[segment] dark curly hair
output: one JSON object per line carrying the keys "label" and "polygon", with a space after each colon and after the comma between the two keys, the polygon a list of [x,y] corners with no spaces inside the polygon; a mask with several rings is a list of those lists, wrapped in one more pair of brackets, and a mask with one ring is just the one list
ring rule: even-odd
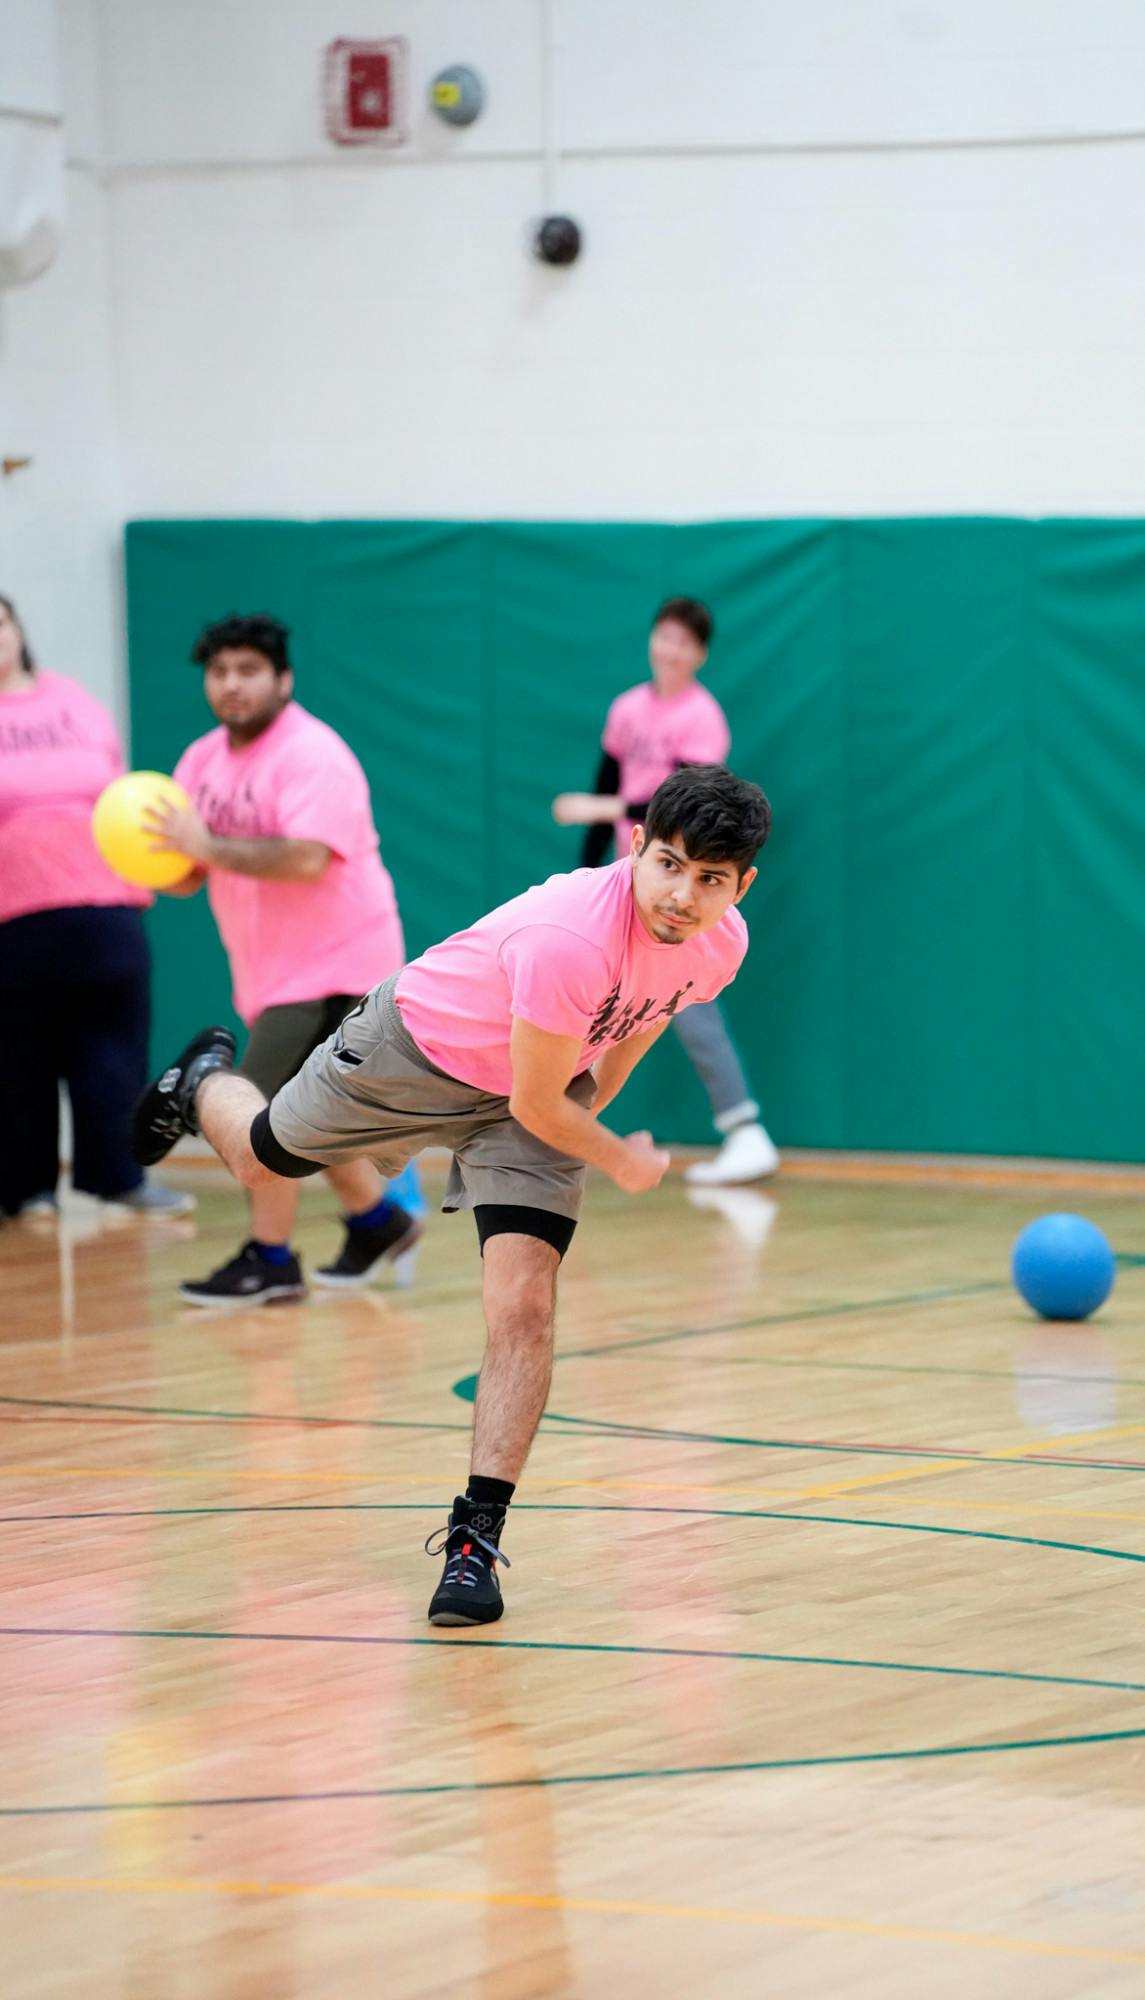
{"label": "dark curly hair", "polygon": [[264,655],[278,676],[292,669],[288,653],[289,628],[267,614],[242,615],[233,613],[205,627],[192,647],[191,658],[195,664],[206,666],[217,653],[226,648],[248,648]]}
{"label": "dark curly hair", "polygon": [[721,764],[683,766],[664,781],[653,795],[644,819],[644,842],[680,840],[691,860],[734,862],[741,879],[769,837],[772,820],[771,808],[763,791],[756,784],[738,777]]}

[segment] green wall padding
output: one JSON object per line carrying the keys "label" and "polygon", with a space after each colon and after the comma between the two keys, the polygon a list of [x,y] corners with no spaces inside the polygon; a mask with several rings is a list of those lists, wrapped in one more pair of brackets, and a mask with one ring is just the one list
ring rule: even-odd
{"label": "green wall padding", "polygon": [[[753,949],[727,1003],[770,1127],[781,1144],[1145,1160],[1145,881],[1145,523],[943,520],[642,525],[230,521],[132,523],[126,535],[134,763],[170,769],[188,740],[212,724],[187,652],[201,624],[230,610],[272,610],[292,627],[299,698],[349,739],[370,777],[384,856],[395,877],[411,953],[548,873],[575,864],[580,836],[552,825],[550,796],[590,782],[608,700],[645,673],[648,617],[661,596],[686,590],[713,604],[718,632],[706,678],[731,718],[734,768],[766,786],[776,828],[746,905]],[[226,967],[203,898],[155,911],[157,1048],[228,1012]],[[705,1098],[671,1036],[627,1088],[619,1122],[680,1141],[710,1138]]]}

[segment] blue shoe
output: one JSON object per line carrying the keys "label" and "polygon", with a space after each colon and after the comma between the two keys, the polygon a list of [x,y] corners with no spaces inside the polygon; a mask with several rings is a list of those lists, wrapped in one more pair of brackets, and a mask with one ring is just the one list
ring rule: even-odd
{"label": "blue shoe", "polygon": [[428,1213],[428,1204],[421,1187],[415,1163],[411,1161],[397,1178],[389,1182],[385,1192],[408,1214],[420,1218]]}

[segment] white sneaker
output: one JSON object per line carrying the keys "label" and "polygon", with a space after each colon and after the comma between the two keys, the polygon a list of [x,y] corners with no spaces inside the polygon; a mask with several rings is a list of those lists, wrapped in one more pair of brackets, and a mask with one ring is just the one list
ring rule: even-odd
{"label": "white sneaker", "polygon": [[770,1176],[778,1169],[780,1162],[779,1154],[761,1123],[753,1122],[736,1127],[727,1137],[713,1158],[693,1163],[685,1171],[685,1180],[695,1186],[727,1186],[747,1183]]}
{"label": "white sneaker", "polygon": [[188,1214],[196,1208],[196,1200],[192,1194],[145,1180],[135,1189],[108,1200],[108,1205],[125,1208],[135,1213],[163,1219],[170,1219]]}
{"label": "white sneaker", "polygon": [[51,1192],[43,1192],[23,1202],[17,1211],[19,1217],[29,1219],[48,1217],[53,1218],[58,1215],[59,1205],[56,1195]]}

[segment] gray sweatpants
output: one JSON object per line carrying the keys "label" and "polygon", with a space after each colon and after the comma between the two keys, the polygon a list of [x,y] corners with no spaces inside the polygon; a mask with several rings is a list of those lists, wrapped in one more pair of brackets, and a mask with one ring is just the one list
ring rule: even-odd
{"label": "gray sweatpants", "polygon": [[724,1132],[759,1117],[759,1105],[752,1097],[749,1084],[719,1001],[713,1000],[685,1008],[674,1017],[673,1026],[708,1095],[717,1129]]}

